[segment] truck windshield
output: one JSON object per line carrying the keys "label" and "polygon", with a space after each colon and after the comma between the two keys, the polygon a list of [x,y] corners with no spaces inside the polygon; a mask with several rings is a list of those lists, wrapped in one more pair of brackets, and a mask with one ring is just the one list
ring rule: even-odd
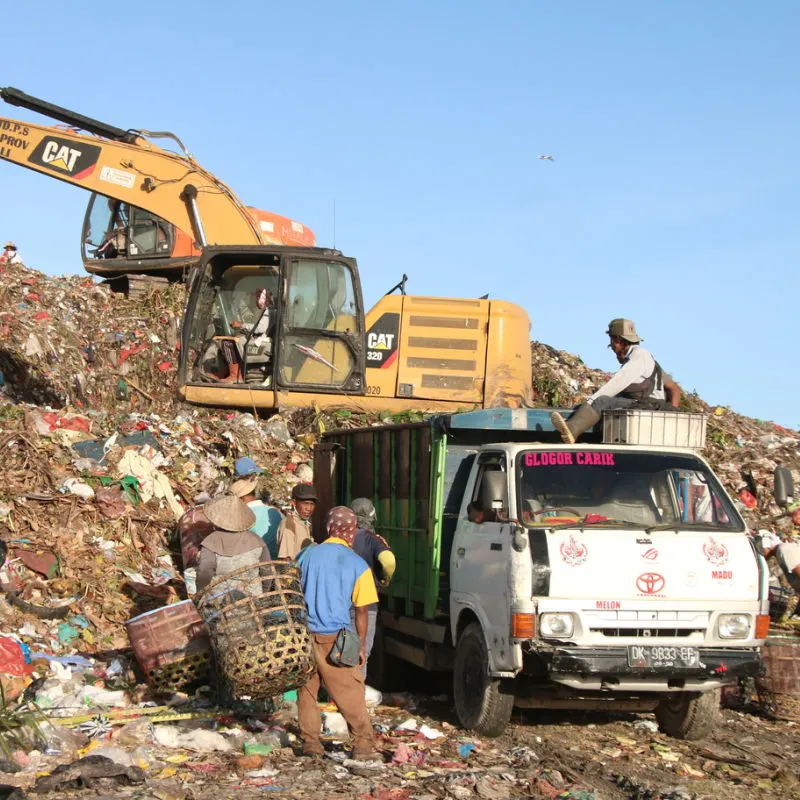
{"label": "truck windshield", "polygon": [[716,528],[742,530],[742,522],[718,481],[702,462],[688,455],[562,449],[522,451],[518,459],[519,519],[528,526],[545,527],[576,525],[612,525],[627,524],[642,527]]}

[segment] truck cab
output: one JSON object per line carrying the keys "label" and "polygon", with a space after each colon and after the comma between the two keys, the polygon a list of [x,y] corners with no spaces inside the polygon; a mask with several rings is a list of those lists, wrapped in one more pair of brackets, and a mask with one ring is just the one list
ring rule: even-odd
{"label": "truck cab", "polygon": [[[765,571],[747,536],[744,523],[708,464],[691,449],[613,444],[562,445],[505,443],[483,446],[476,454],[463,496],[450,555],[450,620],[452,641],[458,642],[469,624],[478,625],[484,637],[487,672],[490,680],[517,679],[517,705],[535,704],[544,692],[555,701],[589,693],[595,697],[658,702],[660,708],[678,709],[681,720],[672,723],[659,711],[666,732],[680,734],[704,693],[711,693],[704,703],[719,705],[714,691],[734,678],[758,671],[760,649],[766,634]],[[461,697],[466,719],[480,719],[487,702],[472,688]]]}
{"label": "truck cab", "polygon": [[[398,560],[397,576],[381,598],[378,667],[400,658],[427,669],[452,671],[455,709],[463,726],[491,736],[503,732],[514,705],[533,708],[603,708],[654,711],[664,732],[683,738],[699,738],[711,731],[719,710],[719,687],[761,670],[759,651],[769,626],[767,575],[764,562],[752,546],[743,521],[715,474],[699,453],[702,416],[667,412],[622,412],[635,415],[665,415],[656,437],[652,420],[629,426],[621,437],[618,425],[599,424],[583,443],[562,445],[544,409],[496,409],[433,418],[426,423],[329,434],[321,447],[317,475],[332,475],[329,490],[321,493],[334,504],[361,495],[372,497],[378,511],[376,530],[388,538]],[[686,423],[699,423],[690,436],[672,435],[686,429]]]}

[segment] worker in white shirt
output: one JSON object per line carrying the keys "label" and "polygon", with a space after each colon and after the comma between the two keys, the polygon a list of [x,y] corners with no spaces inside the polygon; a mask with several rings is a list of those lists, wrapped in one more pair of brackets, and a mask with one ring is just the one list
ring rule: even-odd
{"label": "worker in white shirt", "polygon": [[551,420],[565,443],[573,444],[578,437],[600,420],[603,411],[636,407],[647,409],[666,409],[668,406],[664,384],[663,370],[650,353],[638,344],[644,340],[638,335],[633,320],[618,318],[611,321],[606,333],[610,338],[610,346],[622,367],[612,378],[592,395],[566,419],[558,412],[551,413]]}
{"label": "worker in white shirt", "polygon": [[3,253],[0,256],[0,263],[11,264],[23,264],[22,260],[13,241],[9,241],[5,244]]}
{"label": "worker in white shirt", "polygon": [[800,595],[800,543],[793,540],[783,541],[780,536],[769,530],[758,530],[758,538],[760,539],[761,549],[765,559],[769,558],[774,555],[785,577],[796,593]]}

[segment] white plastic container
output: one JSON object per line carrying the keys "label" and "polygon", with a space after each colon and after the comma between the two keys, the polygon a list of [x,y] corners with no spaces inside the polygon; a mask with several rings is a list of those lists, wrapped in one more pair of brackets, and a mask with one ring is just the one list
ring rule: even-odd
{"label": "white plastic container", "polygon": [[705,446],[706,428],[707,420],[705,414],[680,412],[624,409],[603,412],[603,442],[607,444],[625,443],[624,444],[701,449]]}

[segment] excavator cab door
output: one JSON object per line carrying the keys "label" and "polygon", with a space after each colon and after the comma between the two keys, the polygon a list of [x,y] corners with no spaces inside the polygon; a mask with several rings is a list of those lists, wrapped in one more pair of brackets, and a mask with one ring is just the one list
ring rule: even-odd
{"label": "excavator cab door", "polygon": [[161,218],[150,212],[136,207],[129,207],[128,240],[128,252],[131,257],[148,258],[164,258],[170,255],[172,250],[174,237],[174,227]]}
{"label": "excavator cab door", "polygon": [[281,389],[358,394],[364,394],[364,316],[355,261],[324,251],[318,256],[305,252],[288,253],[284,261],[283,293],[281,307],[281,329],[279,338],[277,383]]}

